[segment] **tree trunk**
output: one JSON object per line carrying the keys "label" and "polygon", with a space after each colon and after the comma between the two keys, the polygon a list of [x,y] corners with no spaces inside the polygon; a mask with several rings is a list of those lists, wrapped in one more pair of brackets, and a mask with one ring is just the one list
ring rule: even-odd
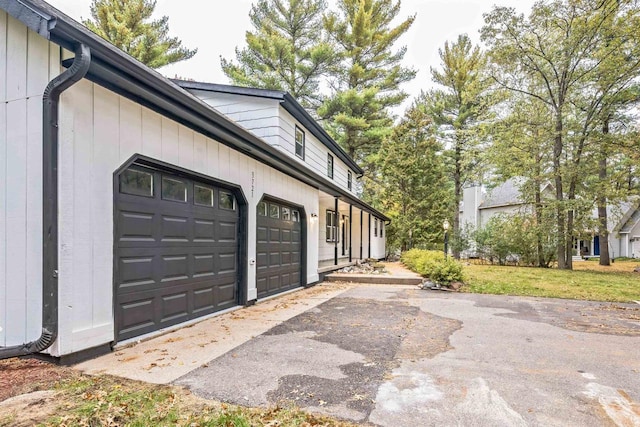
{"label": "tree trunk", "polygon": [[455,155],[454,187],[455,198],[454,196],[455,201],[453,223],[453,227],[452,231],[456,243],[453,246],[453,250],[452,252],[454,259],[460,259],[460,251],[457,242],[460,236],[460,204],[462,200],[462,162],[461,155],[462,157],[461,142],[456,140]]}
{"label": "tree trunk", "polygon": [[[599,238],[600,254],[599,264],[605,266],[610,266],[609,241],[607,209],[607,198],[605,192],[605,188],[607,176],[607,153],[606,146],[607,142],[605,139],[601,146],[599,164],[599,185],[600,183],[599,194],[597,199],[598,221],[599,227],[598,234]],[[607,117],[603,124],[603,133],[606,139],[609,130],[609,121]]]}
{"label": "tree trunk", "polygon": [[[565,212],[563,200],[563,186],[561,172],[561,158],[563,150],[563,141],[562,137],[563,127],[561,111],[557,111],[556,116],[555,133],[553,155],[553,170],[555,178],[556,204],[557,237],[556,248],[558,269],[569,269],[572,267],[567,264],[567,254],[565,220]],[[572,249],[570,245],[569,251]]]}
{"label": "tree trunk", "polygon": [[536,180],[535,197],[535,207],[536,229],[537,258],[538,266],[542,268],[547,266],[547,264],[544,255],[541,226],[542,222],[542,216],[541,207],[542,209],[541,197],[540,184]]}

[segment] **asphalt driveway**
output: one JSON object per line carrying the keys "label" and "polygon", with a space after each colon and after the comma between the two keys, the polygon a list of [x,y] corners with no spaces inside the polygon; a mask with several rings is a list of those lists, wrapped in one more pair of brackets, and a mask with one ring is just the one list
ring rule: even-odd
{"label": "asphalt driveway", "polygon": [[249,406],[294,403],[301,407],[355,421],[385,426],[540,426],[640,426],[640,305],[465,294],[428,291],[399,286],[372,285],[352,287],[279,324],[174,381],[201,396]]}

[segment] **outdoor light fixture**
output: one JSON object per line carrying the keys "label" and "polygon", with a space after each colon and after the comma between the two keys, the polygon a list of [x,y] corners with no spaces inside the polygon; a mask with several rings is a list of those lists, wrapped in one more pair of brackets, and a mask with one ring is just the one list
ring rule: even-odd
{"label": "outdoor light fixture", "polygon": [[450,225],[449,221],[445,219],[443,223],[444,235],[444,256],[445,260],[447,259],[448,255],[448,233]]}
{"label": "outdoor light fixture", "polygon": [[317,221],[318,217],[318,214],[316,213],[311,213],[310,215],[311,221]]}

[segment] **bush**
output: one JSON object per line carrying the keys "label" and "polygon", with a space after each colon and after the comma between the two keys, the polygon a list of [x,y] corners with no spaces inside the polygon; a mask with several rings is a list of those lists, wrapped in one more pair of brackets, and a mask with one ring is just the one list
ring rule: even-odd
{"label": "bush", "polygon": [[439,251],[431,251],[416,249],[412,249],[403,253],[400,260],[411,270],[431,280],[436,283],[444,284],[456,281],[464,281],[463,267],[461,263],[452,258],[444,259],[444,254]]}

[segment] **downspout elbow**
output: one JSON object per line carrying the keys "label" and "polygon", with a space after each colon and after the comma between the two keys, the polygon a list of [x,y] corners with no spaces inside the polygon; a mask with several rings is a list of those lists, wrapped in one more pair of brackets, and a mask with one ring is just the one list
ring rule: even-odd
{"label": "downspout elbow", "polygon": [[51,346],[57,338],[58,334],[58,134],[59,100],[62,93],[85,76],[91,63],[91,55],[89,47],[80,43],[75,50],[75,57],[71,67],[50,81],[44,91],[43,96],[43,249],[43,273],[42,288],[43,292],[42,313],[42,330],[39,338],[31,342],[10,347],[0,347],[0,359],[22,356],[43,351]]}

